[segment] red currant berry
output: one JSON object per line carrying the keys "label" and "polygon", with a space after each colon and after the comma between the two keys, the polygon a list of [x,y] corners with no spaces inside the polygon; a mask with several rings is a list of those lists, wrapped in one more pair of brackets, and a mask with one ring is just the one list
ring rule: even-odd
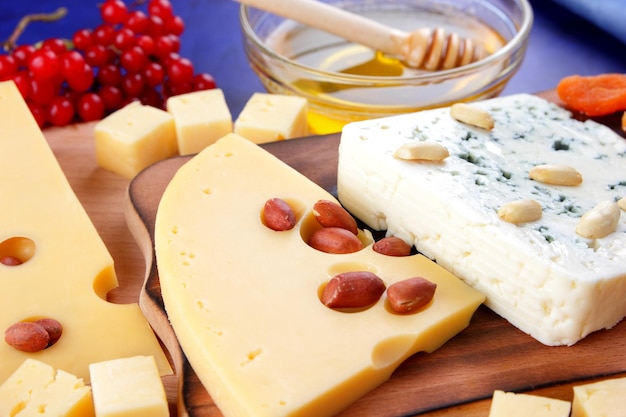
{"label": "red currant berry", "polygon": [[83,92],[89,90],[93,84],[94,80],[94,75],[92,67],[87,63],[85,62],[82,68],[77,71],[72,77],[67,79],[67,82],[71,89],[77,92]]}
{"label": "red currant berry", "polygon": [[142,104],[162,109],[164,108],[164,101],[160,94],[155,90],[151,88],[145,88],[140,99]]}
{"label": "red currant berry", "polygon": [[85,61],[84,57],[78,52],[74,50],[70,51],[67,51],[60,56],[62,64],[62,73],[65,79],[72,78],[77,73],[81,72],[83,67],[84,67]]}
{"label": "red currant berry", "polygon": [[144,68],[148,61],[145,52],[141,48],[137,46],[133,46],[123,51],[120,56],[120,64],[130,73],[136,73],[140,71]]}
{"label": "red currant berry", "polygon": [[131,98],[136,98],[140,96],[142,92],[144,87],[144,83],[143,78],[140,73],[129,73],[124,76],[122,80],[122,90],[125,96]]}
{"label": "red currant berry", "polygon": [[176,95],[185,94],[193,91],[193,86],[192,82],[187,82],[177,83],[170,81],[172,80],[167,80],[165,84],[165,93],[167,97],[176,96]]}
{"label": "red currant berry", "polygon": [[210,74],[204,73],[199,73],[194,77],[193,82],[193,90],[196,91],[212,89],[216,88],[216,83],[214,79]]}
{"label": "red currant berry", "polygon": [[56,95],[57,91],[56,85],[48,80],[42,80],[31,78],[30,83],[30,93],[28,97],[34,104],[40,105],[44,106],[49,104],[53,99]]}
{"label": "red currant berry", "polygon": [[0,81],[4,81],[12,79],[16,75],[18,70],[18,66],[17,61],[12,55],[0,55]]}
{"label": "red currant berry", "polygon": [[89,47],[94,43],[93,35],[91,30],[87,29],[81,29],[74,33],[72,40],[75,49],[82,51],[86,50]]}
{"label": "red currant berry", "polygon": [[52,50],[55,54],[60,55],[67,51],[67,46],[64,40],[57,38],[49,38],[42,42],[41,49],[48,49]]}
{"label": "red currant berry", "polygon": [[139,47],[144,51],[146,55],[151,55],[154,53],[155,49],[155,43],[153,38],[147,35],[140,35],[136,40],[135,45]]}
{"label": "red currant berry", "polygon": [[135,33],[128,28],[123,27],[116,32],[113,42],[113,46],[120,50],[124,50],[134,45],[135,43]]}
{"label": "red currant berry", "polygon": [[96,44],[102,45],[106,47],[110,46],[113,42],[115,34],[115,30],[113,26],[106,24],[102,24],[95,28],[93,32],[93,37]]}
{"label": "red currant berry", "polygon": [[145,84],[151,87],[155,87],[163,83],[165,76],[165,72],[161,64],[154,62],[149,62],[146,66],[143,72]]}
{"label": "red currant berry", "polygon": [[164,22],[165,29],[165,33],[180,36],[184,31],[185,27],[183,19],[179,16],[174,16],[173,18]]}
{"label": "red currant berry", "polygon": [[148,4],[148,13],[151,15],[160,17],[164,22],[170,19],[174,16],[172,6],[169,0],[150,0]]}
{"label": "red currant berry", "polygon": [[87,48],[85,52],[85,61],[89,64],[94,67],[100,67],[106,65],[109,61],[110,56],[109,52],[105,46],[97,44],[95,44]]}
{"label": "red currant berry", "polygon": [[167,35],[155,37],[155,46],[153,55],[162,60],[168,56],[172,53],[178,52],[178,48],[181,46],[173,39]]}
{"label": "red currant berry", "polygon": [[52,101],[48,110],[48,121],[52,124],[56,126],[65,126],[69,124],[72,120],[74,116],[74,108],[72,103],[70,99],[60,96],[56,96]]}
{"label": "red currant berry", "polygon": [[111,85],[116,86],[120,85],[122,78],[122,74],[121,70],[118,65],[112,64],[107,64],[99,69],[97,78],[99,83],[102,85]]}
{"label": "red currant berry", "polygon": [[177,84],[192,83],[194,74],[194,69],[193,65],[189,59],[183,58],[169,60],[166,65],[166,73],[170,80],[173,84]]}
{"label": "red currant berry", "polygon": [[122,91],[117,86],[109,85],[104,85],[97,91],[102,100],[104,105],[105,109],[109,111],[116,110],[120,108],[122,103],[123,97]]}
{"label": "red currant berry", "polygon": [[31,88],[31,80],[29,75],[26,70],[22,70],[15,74],[12,79],[16,85],[22,97],[26,98],[30,96]]}
{"label": "red currant berry", "polygon": [[123,1],[119,0],[106,0],[100,7],[100,12],[103,22],[114,25],[125,22],[127,18],[128,12],[126,5]]}
{"label": "red currant berry", "polygon": [[98,94],[94,93],[87,93],[82,96],[78,102],[77,107],[77,112],[80,118],[84,121],[90,121],[97,120],[101,119],[104,114],[105,109],[103,100]]}
{"label": "red currant berry", "polygon": [[31,112],[39,127],[41,128],[45,126],[47,122],[48,113],[45,107],[41,105],[31,102],[26,102]]}
{"label": "red currant berry", "polygon": [[32,54],[28,62],[28,68],[34,78],[42,80],[48,80],[56,78],[61,71],[61,63],[59,57],[52,51],[48,49],[39,49]]}
{"label": "red currant berry", "polygon": [[163,35],[165,31],[164,23],[162,19],[158,16],[151,15],[149,18],[149,22],[148,27],[146,31],[146,34],[152,37],[155,37]]}
{"label": "red currant berry", "polygon": [[21,45],[12,50],[12,55],[15,59],[18,66],[22,67],[26,67],[28,65],[28,61],[32,53],[36,51],[35,47],[31,45]]}
{"label": "red currant berry", "polygon": [[133,31],[136,34],[143,34],[148,28],[149,24],[149,20],[145,13],[140,10],[137,10],[130,12],[125,23],[124,22],[124,27],[126,27]]}

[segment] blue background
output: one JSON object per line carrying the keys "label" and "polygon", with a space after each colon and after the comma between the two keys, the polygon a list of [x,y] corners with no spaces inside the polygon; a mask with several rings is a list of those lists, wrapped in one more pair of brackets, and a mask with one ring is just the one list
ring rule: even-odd
{"label": "blue background", "polygon": [[[521,68],[508,85],[503,94],[510,94],[523,92],[532,93],[554,88],[562,77],[573,74],[589,75],[610,72],[626,72],[626,43],[620,40],[626,27],[626,8],[623,0],[531,0],[535,15],[535,19],[526,58]],[[243,106],[253,92],[264,89],[248,65],[243,50],[238,17],[239,5],[231,0],[171,0],[175,13],[183,18],[187,28],[181,37],[181,55],[190,59],[194,63],[196,70],[210,73],[216,79],[218,86],[223,89],[233,116],[237,116]],[[74,0],[4,0],[0,6],[0,39],[6,40],[21,17],[27,13],[50,12],[61,6],[68,8],[68,14],[62,21],[54,23],[34,22],[20,38],[20,43],[32,43],[51,37],[63,37],[70,38],[75,31],[82,28],[92,28],[101,23],[96,1]],[[617,3],[620,16],[605,12]],[[612,25],[615,21],[619,23],[619,29]]]}

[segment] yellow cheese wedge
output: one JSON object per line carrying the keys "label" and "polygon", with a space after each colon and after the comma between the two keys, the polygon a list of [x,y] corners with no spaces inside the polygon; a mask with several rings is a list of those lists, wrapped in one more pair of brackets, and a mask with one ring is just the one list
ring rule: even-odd
{"label": "yellow cheese wedge", "polygon": [[499,390],[495,390],[493,396],[489,416],[490,417],[569,417],[570,413],[571,403],[567,401],[529,394],[519,394],[512,392],[506,392]]}
{"label": "yellow cheese wedge", "polygon": [[94,416],[94,410],[90,387],[85,385],[82,379],[61,370],[56,370],[51,366],[35,359],[28,358],[20,365],[0,387],[0,416],[7,417],[90,417]]}
{"label": "yellow cheese wedge", "polygon": [[173,96],[167,99],[166,105],[167,111],[174,117],[179,154],[184,155],[197,153],[223,136],[233,131],[232,117],[222,90],[217,88],[208,90],[199,91]]}
{"label": "yellow cheese wedge", "polygon": [[245,105],[234,124],[234,133],[244,137],[258,144],[306,136],[308,132],[307,118],[306,114],[307,106],[307,100],[301,97],[264,93],[254,93]]}
{"label": "yellow cheese wedge", "polygon": [[169,417],[169,410],[165,392],[154,358],[150,356],[135,356],[90,364],[90,371],[94,405],[97,417]]}
{"label": "yellow cheese wedge", "polygon": [[11,82],[0,83],[0,182],[3,194],[0,212],[0,257],[13,256],[23,260],[22,265],[10,266],[0,263],[0,331],[3,335],[5,330],[14,323],[40,317],[48,317],[58,320],[63,327],[62,336],[54,345],[36,353],[28,353],[18,350],[7,344],[3,338],[0,342],[0,381],[4,381],[26,358],[35,357],[57,369],[61,369],[89,382],[88,365],[93,362],[142,354],[156,356],[161,373],[171,372],[166,358],[152,330],[137,304],[117,305],[105,301],[106,294],[118,285],[112,258],[86,213],[72,190],[45,139],[15,85]]}
{"label": "yellow cheese wedge", "polygon": [[[181,167],[166,189],[158,209],[155,232],[157,264],[165,307],[180,343],[192,366],[225,417],[332,416],[389,378],[394,369],[413,353],[420,351],[432,352],[467,326],[475,310],[483,300],[483,296],[423,256],[392,257],[373,252],[371,245],[356,253],[342,255],[323,253],[312,248],[304,241],[318,226],[311,209],[319,199],[336,200],[327,192],[255,144],[235,134],[230,134],[207,148]],[[367,270],[379,275],[387,285],[415,276],[422,276],[438,284],[433,302],[417,314],[401,315],[391,313],[384,298],[364,311],[347,313],[328,308],[319,300],[319,292],[332,275],[354,270]],[[296,228],[281,232],[270,230],[261,222],[261,212],[266,199],[282,197],[294,207],[298,221]],[[367,233],[361,232],[362,238],[367,241]]]}
{"label": "yellow cheese wedge", "polygon": [[572,405],[572,417],[622,417],[626,416],[626,377],[610,379],[584,385],[574,386],[574,397]]}
{"label": "yellow cheese wedge", "polygon": [[111,114],[97,123],[94,130],[96,160],[101,167],[128,178],[132,178],[143,169],[154,163],[177,154],[178,150],[174,120],[173,116],[167,112],[154,107],[133,102]]}

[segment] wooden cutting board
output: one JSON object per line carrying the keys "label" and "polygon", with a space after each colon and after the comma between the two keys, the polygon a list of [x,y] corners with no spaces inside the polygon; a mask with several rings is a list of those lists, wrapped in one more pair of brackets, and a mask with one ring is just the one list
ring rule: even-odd
{"label": "wooden cutting board", "polygon": [[[390,380],[365,396],[342,413],[339,417],[441,416],[487,417],[493,390],[525,391],[567,400],[572,400],[571,386],[602,378],[626,376],[626,321],[610,330],[596,332],[572,347],[547,347],[519,331],[486,308],[480,307],[469,327],[434,353],[414,355],[399,367]],[[171,355],[177,374],[164,379],[173,416],[214,417],[222,416],[182,354],[163,309],[153,252],[152,239],[158,202],[170,179],[188,157],[178,157],[154,165],[130,181],[96,167],[92,140],[93,122],[64,128],[45,129],[44,133],[78,197],[97,228],[114,258],[120,286],[109,294],[109,300],[116,303],[138,302]],[[266,144],[262,146],[334,194],[336,181],[338,134]],[[612,117],[600,121],[617,129],[619,119]],[[553,91],[540,95],[556,101]]]}

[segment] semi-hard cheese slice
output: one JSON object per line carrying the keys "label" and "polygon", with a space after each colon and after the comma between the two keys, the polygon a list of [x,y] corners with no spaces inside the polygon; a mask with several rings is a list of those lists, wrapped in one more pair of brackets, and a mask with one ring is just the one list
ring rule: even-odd
{"label": "semi-hard cheese slice", "polygon": [[94,409],[90,387],[85,385],[83,380],[62,370],[56,370],[51,366],[36,359],[28,358],[0,385],[0,416],[7,417],[94,417]]}
{"label": "semi-hard cheese slice", "polygon": [[622,417],[626,416],[626,377],[615,378],[587,384],[574,387],[574,397],[572,405],[572,417]]}
{"label": "semi-hard cheese slice", "polygon": [[[417,249],[486,295],[486,305],[546,345],[571,345],[595,330],[614,327],[626,314],[626,215],[618,209],[615,202],[626,196],[626,141],[608,128],[592,121],[582,122],[573,119],[570,113],[538,97],[523,94],[478,102],[471,105],[488,112],[496,125],[489,131],[454,119],[449,108],[350,124],[343,131],[339,148],[338,195],[343,205],[372,228],[383,230],[414,243]],[[419,142],[442,145],[451,155],[441,161],[403,160],[393,156],[402,145]],[[581,236],[576,231],[582,216],[604,201],[607,213],[608,235],[594,239]],[[548,170],[548,177],[573,178],[570,183],[576,183],[576,171],[583,179],[578,185],[554,185],[530,178],[530,172],[536,165],[549,165],[557,169]],[[521,203],[523,223],[511,223],[499,218],[498,210],[517,200],[535,200],[534,204]]]}
{"label": "semi-hard cheese slice", "polygon": [[[424,256],[392,257],[373,252],[371,245],[353,254],[327,254],[314,249],[305,242],[318,226],[311,209],[319,199],[336,200],[326,191],[252,142],[235,134],[230,134],[208,147],[180,168],[168,186],[158,207],[155,231],[155,250],[163,299],[167,313],[182,347],[195,371],[224,415],[228,417],[317,417],[332,416],[387,379],[400,363],[417,351],[431,352],[467,326],[473,313],[484,297]],[[391,313],[384,298],[368,309],[349,313],[328,308],[319,300],[320,291],[330,278],[340,272],[369,270],[382,278],[386,285],[415,276],[421,276],[438,284],[432,304],[416,314],[400,315]],[[297,223],[292,230],[278,232],[265,227],[261,213],[266,201],[274,196],[288,201],[296,213]]]}
{"label": "semi-hard cheese slice", "polygon": [[155,356],[162,374],[170,372],[168,362],[149,324],[136,304],[118,305],[105,301],[106,294],[118,284],[112,258],[69,184],[46,141],[15,85],[11,82],[0,83],[0,182],[3,192],[0,208],[0,258],[13,257],[23,261],[21,265],[11,266],[0,262],[0,330],[2,334],[15,323],[45,317],[57,320],[63,327],[61,338],[53,345],[39,352],[31,353],[18,350],[1,339],[0,344],[0,382],[5,380],[27,358],[34,357],[52,366],[89,381],[88,365],[93,362],[142,354]]}
{"label": "semi-hard cheese slice", "polygon": [[498,390],[494,392],[490,409],[489,417],[570,417],[571,403],[567,401],[529,394],[520,394]]}

